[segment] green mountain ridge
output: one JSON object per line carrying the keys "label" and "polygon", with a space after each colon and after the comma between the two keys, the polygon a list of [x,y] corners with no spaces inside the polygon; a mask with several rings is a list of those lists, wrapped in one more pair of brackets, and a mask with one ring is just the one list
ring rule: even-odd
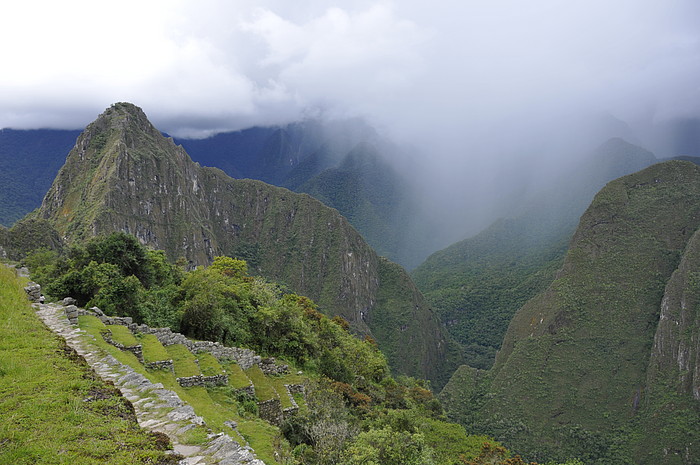
{"label": "green mountain ridge", "polygon": [[307,193],[325,204],[338,210],[362,234],[365,239],[380,255],[388,257],[400,257],[403,264],[414,265],[418,263],[427,246],[425,237],[420,238],[414,221],[419,215],[417,204],[406,181],[399,176],[387,162],[383,160],[376,146],[368,143],[360,143],[345,156],[338,166],[327,168],[295,188],[294,191]]}
{"label": "green mountain ridge", "polygon": [[[117,231],[133,234],[143,243],[165,251],[172,261],[184,256],[191,267],[208,264],[218,255],[228,255],[246,259],[254,272],[287,285],[290,289],[313,298],[325,313],[343,316],[359,333],[387,335],[376,339],[388,353],[402,354],[389,359],[392,366],[399,372],[431,379],[441,386],[449,371],[447,358],[450,342],[445,336],[438,320],[407,276],[384,306],[380,301],[383,290],[382,277],[393,265],[379,258],[341,214],[307,195],[299,194],[258,181],[232,179],[216,168],[202,167],[192,161],[183,149],[154,128],[140,109],[131,104],[119,103],[109,108],[81,134],[38,211],[12,228],[22,228],[32,221],[46,221],[56,229],[60,237],[68,243],[79,242],[95,235]],[[385,340],[397,340],[402,350],[385,346]],[[396,326],[382,326],[386,320]]]}
{"label": "green mountain ridge", "polygon": [[700,330],[696,302],[700,294],[697,282],[698,231],[700,227],[700,167],[687,162],[663,162],[609,183],[597,195],[581,219],[562,266],[547,289],[526,303],[512,319],[493,368],[488,372],[462,367],[440,394],[449,412],[463,423],[489,433],[517,451],[539,460],[579,457],[589,464],[626,463],[649,464],[692,464],[700,456],[697,341]]}
{"label": "green mountain ridge", "polygon": [[[422,234],[417,228],[425,216],[412,192],[409,179],[388,162],[392,154],[399,150],[360,120],[332,121],[319,121],[309,120],[275,128],[254,128],[232,133],[221,133],[206,139],[176,139],[185,147],[192,159],[205,165],[219,167],[232,177],[256,179],[297,192],[307,193],[338,210],[379,254],[410,268],[415,267],[432,250],[429,235]],[[404,231],[400,239],[393,233],[396,229]]]}

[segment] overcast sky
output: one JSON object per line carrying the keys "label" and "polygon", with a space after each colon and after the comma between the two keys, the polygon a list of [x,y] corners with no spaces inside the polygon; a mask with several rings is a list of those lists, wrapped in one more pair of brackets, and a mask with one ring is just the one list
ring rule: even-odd
{"label": "overcast sky", "polygon": [[374,124],[400,136],[420,137],[438,131],[464,131],[475,134],[531,116],[606,112],[625,121],[695,115],[700,111],[700,2],[693,0],[546,0],[365,1],[125,0],[119,2],[23,0],[2,5],[0,35],[0,127],[27,128],[45,127],[82,128],[114,101],[129,101],[139,105],[162,130],[179,135],[198,135],[262,124],[274,124],[320,114],[332,116],[364,116]]}
{"label": "overcast sky", "polygon": [[[540,176],[557,160],[598,145],[607,134],[643,138],[656,123],[700,115],[700,0],[445,0],[441,1],[323,0],[122,0],[114,3],[91,0],[24,0],[2,3],[0,15],[0,128],[83,128],[113,102],[128,101],[139,105],[159,129],[177,136],[196,137],[258,125],[282,124],[309,117],[361,117],[397,142],[414,148],[424,166],[402,165],[425,180],[426,203],[445,205],[446,218],[470,218],[473,233],[497,215],[486,199],[505,195],[503,186],[523,178],[523,169]],[[454,215],[456,207],[468,213]]]}

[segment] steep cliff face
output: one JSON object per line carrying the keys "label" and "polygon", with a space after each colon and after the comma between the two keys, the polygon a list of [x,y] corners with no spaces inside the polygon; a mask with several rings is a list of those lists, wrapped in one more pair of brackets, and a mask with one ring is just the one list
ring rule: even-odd
{"label": "steep cliff face", "polygon": [[[192,162],[183,149],[161,135],[150,123],[140,109],[130,104],[114,104],[82,133],[42,204],[39,216],[52,222],[66,241],[75,242],[90,236],[117,230],[134,234],[145,244],[165,250],[173,261],[183,256],[194,266],[207,264],[217,255],[231,255],[247,259],[253,271],[288,285],[290,289],[313,298],[326,313],[343,315],[358,332],[370,334],[372,330],[367,324],[371,315],[388,315],[409,307],[426,316],[406,322],[421,343],[408,345],[399,335],[398,340],[407,359],[422,360],[428,356],[432,363],[405,364],[400,357],[390,357],[393,366],[401,372],[432,378],[439,372],[445,359],[442,331],[430,308],[422,302],[417,306],[412,296],[414,289],[409,279],[395,291],[399,293],[390,304],[378,304],[382,283],[377,255],[339,213],[308,196],[252,180],[234,180],[218,169],[202,167]],[[381,348],[390,349],[386,338],[377,338]],[[401,328],[389,328],[390,332],[402,333]]]}
{"label": "steep cliff face", "polygon": [[686,248],[679,266],[667,284],[661,304],[659,318],[648,368],[644,401],[642,405],[639,438],[634,445],[637,456],[649,463],[674,463],[691,464],[700,456],[700,446],[697,433],[700,429],[700,231],[696,231]]}
{"label": "steep cliff face", "polygon": [[[697,400],[693,398],[694,370],[697,363],[697,312],[694,293],[679,289],[692,289],[696,258],[695,234],[700,226],[700,167],[686,162],[665,162],[611,182],[599,192],[581,220],[569,248],[564,264],[551,286],[520,309],[511,322],[495,365],[481,386],[487,393],[471,410],[462,406],[461,418],[474,418],[510,446],[538,459],[580,457],[587,463],[690,463],[674,452],[689,447],[696,452],[700,439],[698,424]],[[675,438],[668,432],[681,428],[685,435]],[[677,407],[672,415],[664,410],[670,402]],[[654,393],[667,401],[659,401],[649,394]],[[645,439],[656,437],[654,443]]]}
{"label": "steep cliff face", "polygon": [[655,334],[649,370],[650,374],[650,384],[658,376],[665,373],[673,379],[678,392],[700,401],[700,230],[693,235],[687,247],[680,264],[667,285],[661,305],[659,323]]}
{"label": "steep cliff face", "polygon": [[253,128],[237,132],[223,133],[201,140],[175,139],[176,143],[181,143],[192,159],[204,165],[220,168],[232,177],[256,179],[297,192],[307,193],[329,206],[338,210],[379,254],[410,268],[416,266],[430,250],[431,236],[425,237],[420,226],[425,225],[427,216],[410,186],[411,180],[398,172],[396,167],[388,162],[399,149],[377,134],[375,130],[358,120],[324,121],[308,120],[275,128]]}

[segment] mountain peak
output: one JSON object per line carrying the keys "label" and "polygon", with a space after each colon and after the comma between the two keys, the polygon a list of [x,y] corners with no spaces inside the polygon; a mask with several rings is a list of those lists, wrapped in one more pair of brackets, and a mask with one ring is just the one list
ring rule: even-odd
{"label": "mountain peak", "polygon": [[108,108],[92,123],[87,127],[85,133],[88,137],[97,135],[100,133],[105,133],[102,138],[113,136],[117,136],[130,147],[134,147],[143,142],[142,136],[145,135],[153,141],[157,141],[162,138],[160,132],[153,126],[144,112],[141,108],[133,104],[126,102],[119,102],[112,105]]}
{"label": "mountain peak", "polygon": [[135,121],[148,121],[147,116],[141,108],[129,102],[118,102],[113,104],[100,115],[95,122],[104,121],[104,120],[114,122]]}
{"label": "mountain peak", "polygon": [[[167,160],[179,170],[192,163],[182,148],[175,145],[172,140],[164,137],[150,122],[141,108],[130,103],[121,102],[114,104],[107,109],[81,133],[49,191],[42,202],[41,213],[44,218],[54,220],[57,229],[61,235],[70,240],[83,239],[86,234],[95,234],[97,230],[94,223],[98,217],[116,209],[115,202],[124,201],[118,199],[138,194],[147,197],[151,195],[153,176],[149,182],[140,179],[139,171],[144,172],[143,165],[152,166],[158,160]],[[158,170],[154,168],[152,175],[159,176]]]}
{"label": "mountain peak", "polygon": [[[105,111],[81,134],[38,211],[39,217],[46,219],[67,242],[78,242],[95,235],[119,231],[135,235],[143,243],[166,252],[171,261],[183,257],[193,266],[209,264],[216,256],[225,255],[246,259],[254,272],[283,283],[292,289],[317,301],[321,310],[344,317],[359,333],[374,334],[382,347],[388,350],[390,363],[402,373],[436,379],[446,359],[446,341],[438,321],[404,271],[399,266],[383,262],[353,227],[335,210],[308,196],[257,181],[232,179],[218,169],[203,167],[193,162],[184,150],[153,127],[141,109],[129,103],[116,103]],[[403,341],[394,345],[384,341]],[[405,345],[411,348],[397,350]]]}

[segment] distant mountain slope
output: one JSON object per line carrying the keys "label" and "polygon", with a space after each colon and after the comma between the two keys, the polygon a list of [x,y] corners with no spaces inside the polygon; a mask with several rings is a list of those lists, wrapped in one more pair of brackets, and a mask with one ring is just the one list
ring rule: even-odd
{"label": "distant mountain slope", "polygon": [[325,145],[327,141],[321,124],[314,121],[291,124],[284,127],[256,127],[240,131],[220,133],[205,139],[175,139],[176,143],[182,145],[194,160],[203,165],[217,167],[223,170],[232,177],[239,178],[257,179],[279,186],[284,184],[290,172],[310,155],[320,151],[324,151],[324,157],[332,160],[334,156],[333,149]]}
{"label": "distant mountain slope", "polygon": [[0,129],[0,224],[8,227],[32,210],[38,208],[54,177],[65,160],[66,155],[73,146],[80,131],[51,130],[47,129],[35,130]]}
{"label": "distant mountain slope", "polygon": [[[340,211],[374,248],[387,257],[409,267],[415,267],[430,251],[428,241],[414,233],[418,212],[407,183],[386,160],[387,143],[381,140],[374,130],[359,120],[324,122],[309,120],[280,127],[256,127],[234,132],[220,133],[205,139],[175,139],[176,144],[182,145],[194,161],[202,165],[220,168],[232,177],[240,179],[256,179],[299,192],[307,192]],[[6,129],[0,132],[0,209],[0,225],[11,226],[14,222],[39,205],[80,131],[46,130],[18,131]],[[395,226],[405,232],[400,237],[394,234]],[[362,163],[355,163],[358,153],[364,153]],[[376,194],[392,192],[392,199]],[[332,180],[338,187],[327,184]],[[385,211],[391,212],[390,216],[383,215]]]}
{"label": "distant mountain slope", "polygon": [[188,152],[194,160],[204,165],[221,168],[232,177],[257,179],[298,192],[306,192],[339,211],[363,236],[378,253],[411,268],[416,266],[430,251],[427,238],[421,237],[416,230],[420,214],[417,200],[413,196],[407,179],[403,179],[386,159],[387,152],[391,150],[375,131],[359,120],[329,122],[307,121],[274,128],[254,128],[236,132],[218,134],[206,139],[176,139]]}
{"label": "distant mountain slope", "polygon": [[558,180],[551,189],[537,195],[529,201],[529,206],[517,217],[499,220],[479,234],[433,254],[412,273],[415,282],[446,324],[452,337],[463,345],[470,365],[479,368],[488,368],[492,363],[512,316],[529,299],[546,288],[561,264],[570,238],[581,215],[597,191],[612,179],[644,168],[657,161],[650,152],[619,139],[610,139],[566,178]]}
{"label": "distant mountain slope", "polygon": [[[344,316],[358,332],[384,335],[377,338],[381,347],[391,354],[390,362],[400,372],[436,380],[444,379],[450,370],[445,366],[449,344],[437,319],[404,271],[398,267],[399,274],[405,276],[387,298],[383,280],[384,268],[396,266],[380,259],[361,237],[339,213],[307,195],[299,194],[258,181],[232,179],[216,168],[201,167],[192,161],[182,147],[177,146],[154,128],[140,109],[130,104],[115,104],[84,130],[60,171],[35,217],[49,221],[67,242],[75,242],[97,234],[121,230],[135,235],[144,243],[165,250],[172,260],[185,256],[192,266],[207,264],[217,255],[231,255],[247,259],[253,271],[288,285],[290,289],[314,298],[326,313]],[[396,341],[397,347],[388,347],[386,341]]]}
{"label": "distant mountain slope", "polygon": [[531,300],[518,311],[511,322],[494,366],[488,373],[462,368],[444,390],[443,398],[453,415],[476,428],[483,428],[515,449],[539,460],[579,457],[586,463],[693,464],[700,455],[700,358],[698,354],[699,321],[695,304],[700,298],[698,283],[698,231],[700,227],[700,167],[687,162],[673,161],[661,163],[611,182],[600,191],[580,220],[561,270],[547,290]]}
{"label": "distant mountain slope", "polygon": [[336,167],[328,168],[301,184],[295,191],[307,193],[336,209],[354,225],[372,247],[381,255],[389,257],[400,257],[402,263],[415,266],[424,253],[425,244],[416,233],[414,221],[419,214],[416,201],[406,180],[401,178],[383,158],[375,146],[368,143],[360,143],[348,153]]}

